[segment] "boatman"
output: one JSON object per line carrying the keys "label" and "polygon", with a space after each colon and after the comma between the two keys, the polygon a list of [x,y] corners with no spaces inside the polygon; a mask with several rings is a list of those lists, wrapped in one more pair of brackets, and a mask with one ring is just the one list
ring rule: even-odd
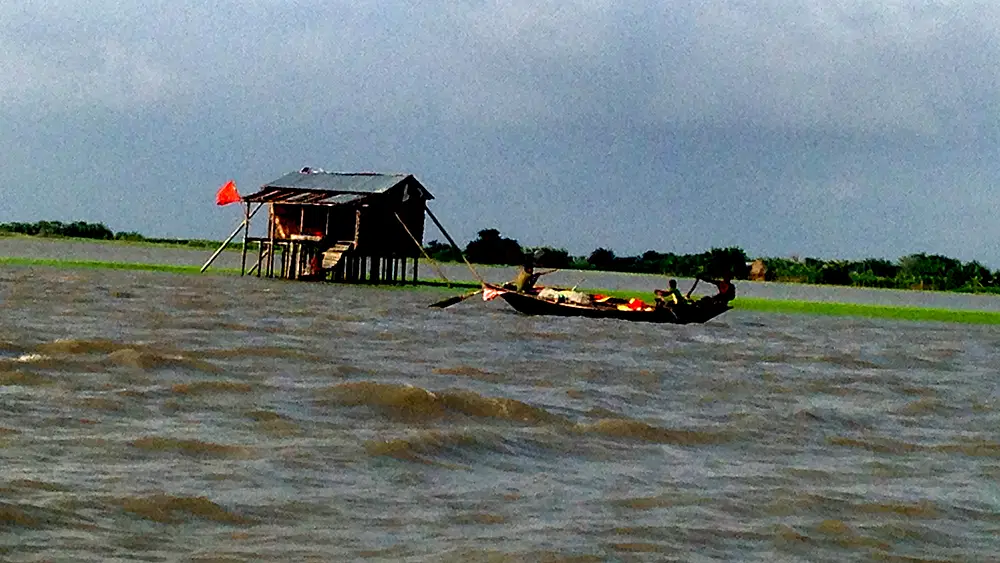
{"label": "boatman", "polygon": [[554,269],[542,272],[534,272],[534,260],[538,252],[535,254],[526,254],[523,262],[517,274],[513,280],[504,286],[515,290],[519,293],[526,293],[531,291],[539,278],[544,275],[558,271]]}
{"label": "boatman", "polygon": [[716,285],[718,292],[716,295],[702,298],[702,300],[711,300],[722,304],[726,304],[735,299],[736,295],[735,287],[731,282],[731,276],[727,274],[720,280],[716,280],[698,275],[697,279]]}
{"label": "boatman", "polygon": [[534,267],[532,262],[526,261],[520,268],[517,274],[511,283],[514,287],[515,291],[519,293],[524,293],[530,291],[534,286],[540,276],[534,272]]}
{"label": "boatman", "polygon": [[658,307],[673,306],[681,306],[685,305],[689,302],[677,287],[677,281],[671,278],[668,283],[669,289],[665,290],[656,289],[654,291],[656,303]]}

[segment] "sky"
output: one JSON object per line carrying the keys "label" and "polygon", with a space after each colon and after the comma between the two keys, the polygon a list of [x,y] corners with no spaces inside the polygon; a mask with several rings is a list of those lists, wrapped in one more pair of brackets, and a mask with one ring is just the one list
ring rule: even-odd
{"label": "sky", "polygon": [[[460,245],[490,227],[526,246],[551,246],[584,256],[600,246],[625,257],[648,251],[694,253],[736,245],[752,257],[895,258],[923,251],[1000,268],[1000,2],[981,0],[633,0],[425,0],[421,2],[310,0],[149,0],[24,0],[0,5],[0,222],[49,220],[102,222],[113,230],[176,238],[225,239],[242,217],[238,206],[216,207],[215,190],[232,178],[243,195],[302,166],[345,172],[411,172],[435,197],[429,206]],[[429,221],[424,240],[446,240]]]}

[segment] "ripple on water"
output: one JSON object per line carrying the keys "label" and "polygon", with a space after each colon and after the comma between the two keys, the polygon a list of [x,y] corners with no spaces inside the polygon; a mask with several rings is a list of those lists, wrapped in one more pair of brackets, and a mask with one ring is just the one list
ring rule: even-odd
{"label": "ripple on water", "polygon": [[320,391],[321,403],[346,406],[365,406],[378,408],[394,417],[412,420],[434,420],[456,415],[497,419],[527,423],[552,422],[566,422],[563,417],[550,413],[543,408],[535,407],[514,399],[485,397],[472,391],[457,390],[433,392],[416,386],[368,381],[339,384]]}
{"label": "ripple on water", "polygon": [[250,524],[252,520],[225,508],[203,496],[196,497],[157,494],[149,496],[133,497],[125,497],[115,501],[126,512],[155,522],[176,524],[192,519],[207,520],[220,523],[241,525]]}
{"label": "ripple on water", "polygon": [[175,384],[170,388],[173,393],[184,395],[209,395],[229,393],[244,394],[254,392],[254,387],[249,384],[236,381],[194,381],[196,382],[179,383]]}
{"label": "ripple on water", "polygon": [[252,456],[252,450],[246,447],[222,444],[194,439],[184,439],[154,436],[148,436],[131,441],[129,445],[136,449],[151,452],[158,452],[177,453],[189,456],[203,457],[248,458]]}
{"label": "ripple on water", "polygon": [[707,325],[682,327],[636,326],[628,323],[528,317],[472,301],[446,311],[427,310],[428,293],[239,278],[83,271],[64,281],[57,270],[35,269],[1,280],[19,295],[0,318],[0,529],[0,560],[308,560],[543,561],[786,560],[986,561],[996,557],[1000,506],[993,492],[1000,476],[996,376],[1000,328],[756,314],[736,310]]}

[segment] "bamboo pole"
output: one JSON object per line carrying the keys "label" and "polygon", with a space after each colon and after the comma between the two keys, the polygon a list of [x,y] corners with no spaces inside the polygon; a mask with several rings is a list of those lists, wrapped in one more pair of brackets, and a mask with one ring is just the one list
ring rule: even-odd
{"label": "bamboo pole", "polygon": [[239,232],[249,221],[249,218],[253,217],[263,204],[260,204],[249,217],[245,217],[232,233],[221,245],[206,262],[201,269],[200,272],[205,272],[218,256]]}
{"label": "bamboo pole", "polygon": [[251,206],[250,202],[247,202],[246,205],[244,227],[244,232],[242,252],[241,276],[246,274],[247,244],[248,240]]}
{"label": "bamboo pole", "polygon": [[487,283],[479,274],[464,255],[461,250],[436,217],[425,204],[424,208],[427,213],[435,224],[459,254],[477,280],[483,284]]}
{"label": "bamboo pole", "polygon": [[199,271],[203,273],[211,264],[217,257],[222,252],[232,239],[236,237],[239,232],[243,227],[243,222],[241,222],[236,228],[233,232],[222,244],[208,260]]}
{"label": "bamboo pole", "polygon": [[[395,213],[396,219],[400,222],[404,229],[411,239],[438,274],[446,283],[450,289],[450,282],[436,262],[429,256],[424,248],[412,233],[398,213]],[[414,284],[417,280],[417,275],[416,259],[415,257],[414,268]]]}

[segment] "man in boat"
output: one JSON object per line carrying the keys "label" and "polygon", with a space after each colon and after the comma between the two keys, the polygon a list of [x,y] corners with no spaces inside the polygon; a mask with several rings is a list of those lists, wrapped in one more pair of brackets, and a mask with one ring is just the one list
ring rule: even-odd
{"label": "man in boat", "polygon": [[718,289],[718,294],[711,296],[707,296],[701,299],[703,301],[710,301],[717,302],[721,304],[726,304],[735,299],[736,295],[735,287],[731,281],[731,276],[727,274],[720,280],[716,280],[698,275],[697,279],[716,285]]}
{"label": "man in boat", "polygon": [[668,283],[669,289],[665,290],[655,289],[654,292],[657,307],[676,307],[683,306],[688,304],[688,300],[680,291],[677,287],[677,281],[671,278]]}
{"label": "man in boat", "polygon": [[541,276],[558,271],[555,269],[539,272],[535,272],[534,267],[534,258],[540,254],[537,252],[534,254],[526,254],[525,259],[514,279],[510,282],[506,283],[503,287],[522,293],[527,293],[534,289],[534,285]]}

